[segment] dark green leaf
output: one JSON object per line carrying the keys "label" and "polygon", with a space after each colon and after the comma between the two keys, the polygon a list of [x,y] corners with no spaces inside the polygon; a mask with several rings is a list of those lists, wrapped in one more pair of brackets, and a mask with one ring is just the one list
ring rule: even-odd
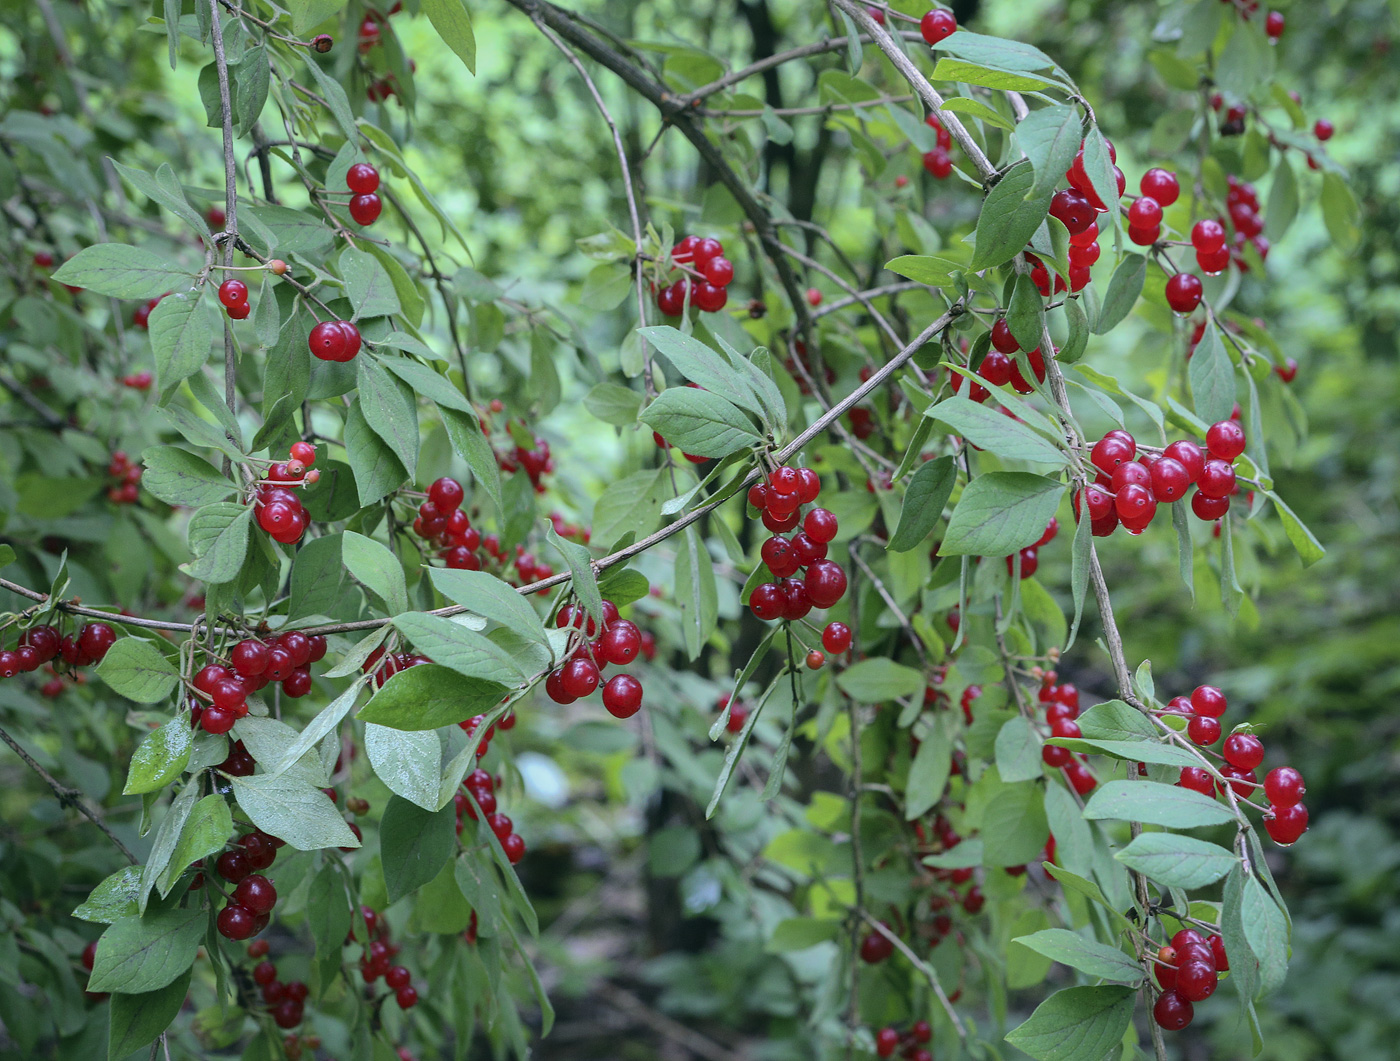
{"label": "dark green leaf", "polygon": [[940,550],[941,555],[1006,556],[1032,544],[1039,539],[1056,510],[1064,488],[1063,484],[1042,476],[1016,472],[990,472],[978,476],[965,488],[952,516]]}
{"label": "dark green leaf", "polygon": [[205,460],[173,445],[147,449],[143,456],[145,471],[141,483],[143,488],[157,498],[170,504],[196,508],[226,499],[237,487]]}
{"label": "dark green leaf", "polygon": [[359,720],[401,730],[432,730],[443,726],[456,724],[497,705],[506,691],[500,684],[462,676],[444,666],[418,665],[394,674],[358,714]]}
{"label": "dark green leaf", "polygon": [[1128,253],[1115,269],[1093,330],[1094,334],[1101,335],[1106,334],[1119,324],[1132,310],[1142,292],[1145,281],[1147,257],[1143,255]]}
{"label": "dark green leaf", "polygon": [[1103,784],[1094,792],[1084,811],[1084,818],[1134,821],[1180,829],[1223,824],[1234,820],[1234,815],[1227,806],[1198,792],[1178,786],[1143,780],[1113,780]]}
{"label": "dark green leaf", "polygon": [[899,521],[888,547],[893,552],[907,552],[921,544],[940,520],[957,478],[957,470],[952,456],[944,456],[921,464],[914,474],[905,492]]}
{"label": "dark green leaf", "polygon": [[124,244],[104,243],[84,248],[61,265],[53,274],[53,280],[72,286],[81,287],[101,294],[123,299],[148,299],[160,297],[171,291],[188,289],[194,279],[194,274],[177,266],[169,257]]}
{"label": "dark green leaf", "polygon": [[97,669],[97,674],[112,688],[121,695],[141,703],[153,703],[165,699],[179,682],[179,674],[175,666],[151,643],[134,637],[121,637],[110,648]]}
{"label": "dark green leaf", "polygon": [[955,394],[927,410],[924,415],[946,424],[973,444],[1006,459],[1027,461],[1044,464],[1063,465],[1068,458],[1062,449],[1030,427],[996,410]]}
{"label": "dark green leaf", "polygon": [[1211,884],[1227,874],[1239,861],[1232,852],[1215,844],[1189,837],[1163,832],[1153,832],[1140,835],[1114,856],[1130,869],[1137,871],[1168,887],[1197,888]]}
{"label": "dark green leaf", "polygon": [[1086,938],[1078,933],[1062,929],[1046,929],[1030,935],[1018,937],[1011,941],[1096,978],[1112,980],[1135,985],[1143,978],[1143,969],[1132,957],[1117,949]]}
{"label": "dark green leaf", "polygon": [[452,856],[456,848],[455,811],[450,804],[437,811],[429,812],[398,796],[392,796],[386,806],[379,831],[381,856],[388,899],[391,904],[416,890],[436,877]]}
{"label": "dark green leaf", "polygon": [[1039,1061],[1100,1061],[1119,1046],[1131,1020],[1134,1006],[1134,992],[1131,988],[1116,986],[1070,988],[1057,992],[1039,1006],[1030,1018],[1006,1036],[1007,1042]]}
{"label": "dark green leaf", "polygon": [[975,250],[969,269],[978,270],[1002,264],[1024,249],[1047,215],[1051,195],[1045,194],[1028,201],[1026,196],[1035,184],[1035,170],[1028,162],[1011,167],[984,200],[976,227]]}
{"label": "dark green leaf", "polygon": [[191,967],[200,941],[208,925],[209,915],[204,909],[196,908],[153,911],[144,917],[126,916],[114,923],[100,938],[88,990],[140,994],[166,987]]}
{"label": "dark green leaf", "polygon": [[117,993],[111,998],[108,1043],[108,1061],[122,1061],[134,1052],[151,1043],[169,1026],[181,1010],[189,989],[191,970],[187,969],[172,982],[157,990],[139,994]]}

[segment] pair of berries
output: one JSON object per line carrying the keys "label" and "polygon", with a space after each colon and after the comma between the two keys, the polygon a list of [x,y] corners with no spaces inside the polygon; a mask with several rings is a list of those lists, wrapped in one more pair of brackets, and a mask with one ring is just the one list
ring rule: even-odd
{"label": "pair of berries", "polygon": [[[296,1027],[302,1022],[304,1015],[304,1005],[309,993],[307,985],[302,981],[278,982],[276,968],[271,961],[262,960],[252,970],[252,980],[260,987],[264,1002],[269,1006],[271,1015],[275,1023],[284,1030]],[[249,946],[249,952],[252,956],[255,945],[267,942],[259,939]],[[301,1041],[289,1037],[289,1042],[296,1042],[296,1052],[300,1053]],[[266,947],[259,949],[260,954],[266,954]]]}
{"label": "pair of berries", "polygon": [[[935,131],[936,141],[935,147],[922,155],[922,163],[926,172],[935,179],[942,180],[950,176],[953,168],[951,134],[933,114],[926,116],[925,123]],[[946,14],[949,20],[953,20],[950,12],[931,12],[925,16],[925,20],[938,14]]]}
{"label": "pair of berries", "polygon": [[[216,917],[216,927],[220,934],[231,940],[247,939],[263,930],[270,921],[271,912],[277,901],[276,889],[267,877],[254,873],[243,873],[234,889],[228,902]],[[244,853],[226,852],[220,858],[221,868],[229,856],[240,857],[257,868],[267,868],[275,858],[278,841],[260,832],[254,832],[243,837]]]}
{"label": "pair of berries", "polygon": [[[848,578],[840,565],[827,558],[828,546],[839,530],[837,516],[825,508],[812,508],[803,517],[802,506],[815,502],[821,491],[821,479],[813,469],[782,466],[772,470],[765,482],[756,484],[748,490],[748,503],[761,513],[762,522],[773,534],[761,547],[762,560],[777,581],[766,581],[754,587],[749,600],[750,609],[758,619],[796,621],[804,618],[813,607],[824,609],[834,606],[846,592]],[[800,520],[803,528],[789,538],[782,535],[796,528]],[[806,572],[802,578],[794,577],[801,571]]]}
{"label": "pair of berries", "polygon": [[1192,483],[1198,488],[1192,498],[1192,511],[1201,520],[1212,521],[1223,517],[1230,508],[1229,496],[1238,491],[1233,461],[1244,452],[1246,441],[1244,431],[1235,419],[1220,421],[1208,428],[1205,452],[1192,440],[1177,440],[1166,447],[1160,456],[1138,455],[1134,436],[1121,429],[1108,432],[1091,450],[1090,459],[1098,474],[1095,482],[1075,498],[1074,512],[1077,521],[1082,507],[1087,507],[1095,536],[1111,535],[1120,522],[1131,533],[1140,534],[1154,518],[1159,503],[1172,503],[1185,497]]}
{"label": "pair of berries", "polygon": [[718,239],[688,235],[674,245],[669,260],[682,274],[681,278],[656,292],[656,303],[660,311],[667,316],[678,317],[683,314],[687,300],[703,312],[719,312],[727,303],[727,288],[734,276],[733,264],[724,256],[722,243]]}
{"label": "pair of berries", "polygon": [[223,281],[218,288],[218,299],[223,306],[228,317],[234,320],[244,320],[250,315],[249,292],[247,284],[239,279],[231,278]]}
{"label": "pair of berries", "polygon": [[37,625],[23,632],[18,639],[15,650],[0,651],[0,678],[9,678],[23,672],[33,672],[56,657],[75,667],[100,662],[117,638],[115,630],[107,624],[98,622],[82,626],[75,636],[61,636],[55,627],[45,624]]}
{"label": "pair of berries", "polygon": [[[602,671],[610,664],[628,666],[643,652],[643,633],[631,620],[621,619],[615,603],[604,599],[600,624],[581,605],[567,604],[556,616],[556,627],[578,632],[578,644],[564,665],[548,674],[545,683],[546,694],[556,703],[565,705],[592,694],[600,684]],[[631,674],[616,674],[604,684],[602,696],[604,706],[615,718],[624,719],[635,715],[642,705],[643,684]]]}
{"label": "pair of berries", "polygon": [[349,321],[336,320],[321,322],[312,328],[308,338],[309,352],[322,361],[348,362],[358,354],[362,345],[362,337],[357,326]]}
{"label": "pair of berries", "polygon": [[120,379],[124,387],[144,392],[150,388],[153,382],[153,375],[148,371],[142,371],[125,375]]}
{"label": "pair of berries", "polygon": [[[1020,565],[1019,577],[1023,579],[1034,576],[1038,568],[1038,551],[1056,537],[1059,528],[1058,519],[1052,517],[1041,537],[1034,544],[1019,551]],[[1016,555],[1005,557],[1008,574],[1016,576]]]}
{"label": "pair of berries", "polygon": [[542,494],[545,490],[542,480],[543,475],[552,472],[555,467],[548,441],[534,435],[534,445],[532,449],[517,444],[512,451],[496,452],[497,465],[504,474],[512,474],[522,469],[527,473],[537,494]]}
{"label": "pair of berries", "polygon": [[1163,990],[1153,1006],[1153,1020],[1165,1030],[1181,1030],[1191,1023],[1194,1016],[1193,1003],[1205,1000],[1213,994],[1218,984],[1218,972],[1230,970],[1222,938],[1218,935],[1205,936],[1188,927],[1177,932],[1169,943],[1158,950],[1154,966],[1154,977]]}
{"label": "pair of berries", "polygon": [[117,450],[113,453],[107,468],[107,474],[114,482],[107,490],[107,497],[113,504],[135,504],[139,497],[138,486],[143,474],[142,466],[132,464],[124,451]]}
{"label": "pair of berries", "polygon": [[362,162],[351,165],[346,173],[346,184],[352,194],[348,206],[349,212],[357,224],[367,226],[377,220],[382,211],[382,201],[376,193],[380,183],[379,173],[374,166]]}
{"label": "pair of berries", "polygon": [[876,1055],[881,1058],[889,1058],[903,1045],[908,1061],[928,1061],[931,1057],[931,1053],[923,1047],[931,1041],[932,1030],[928,1020],[918,1020],[903,1035],[895,1028],[891,1026],[884,1027],[876,1034],[875,1041]]}

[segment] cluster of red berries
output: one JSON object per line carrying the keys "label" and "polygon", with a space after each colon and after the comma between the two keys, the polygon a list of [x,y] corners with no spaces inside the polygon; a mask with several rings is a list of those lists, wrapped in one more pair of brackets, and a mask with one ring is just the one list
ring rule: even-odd
{"label": "cluster of red berries", "polygon": [[[395,993],[396,1000],[401,1009],[409,1009],[416,1005],[419,999],[417,990],[412,986],[412,975],[406,967],[394,964],[393,960],[400,951],[399,946],[391,941],[387,922],[369,907],[362,906],[360,911],[365,923],[367,939],[360,960],[360,969],[367,988],[380,978],[384,978],[387,987]],[[346,939],[347,946],[354,942],[353,931]]]}
{"label": "cluster of red berries", "polygon": [[[942,690],[948,669],[945,663],[933,668],[924,692],[923,702],[926,708],[945,709],[951,705],[950,697]],[[983,690],[980,684],[970,684],[964,690],[960,697],[959,705],[967,724],[971,725],[973,721],[972,705],[981,697]],[[920,742],[917,737],[911,737],[916,752]]]}
{"label": "cluster of red berries", "polygon": [[[503,851],[512,865],[518,864],[527,852],[525,841],[514,829],[512,819],[498,811],[495,790],[499,782],[484,770],[477,768],[461,783],[466,792],[459,792],[454,797],[458,834],[463,830],[464,819],[477,820],[477,806],[485,817],[486,823],[501,844]],[[514,727],[515,719],[512,712],[503,717],[499,724],[504,730]]]}
{"label": "cluster of red berries", "polygon": [[[21,633],[13,650],[0,650],[0,679],[35,671],[57,657],[71,667],[85,666],[100,662],[117,639],[116,631],[109,624],[98,622],[83,625],[74,635],[61,635],[56,627],[46,624],[36,625]],[[52,681],[45,686],[45,695],[56,695],[46,691]],[[62,686],[61,679],[53,679],[59,681],[59,692]]]}
{"label": "cluster of red berries", "polygon": [[554,471],[555,466],[548,441],[538,436],[533,436],[534,448],[527,448],[518,444],[511,451],[497,452],[496,458],[499,469],[506,474],[512,474],[523,469],[529,477],[537,494],[542,494],[546,491],[542,479],[543,475]]}
{"label": "cluster of red berries", "polygon": [[358,28],[357,34],[358,46],[361,53],[367,53],[381,42],[381,23],[389,16],[399,13],[402,9],[402,3],[396,1],[384,15],[374,8],[369,9],[365,17]]}
{"label": "cluster of red berries", "polygon": [[[769,473],[766,482],[756,484],[748,490],[748,503],[761,513],[763,525],[774,534],[761,547],[762,560],[777,581],[763,581],[752,590],[748,606],[759,620],[801,621],[813,608],[826,609],[836,604],[847,590],[847,575],[839,564],[827,558],[828,546],[839,530],[837,516],[825,508],[813,507],[803,517],[802,506],[815,502],[821,491],[821,479],[813,469],[781,466]],[[797,527],[800,521],[802,529],[789,538],[782,536]],[[805,570],[804,578],[793,577]]]}
{"label": "cluster of red berries", "polygon": [[[1009,383],[1018,394],[1034,393],[1035,386],[1025,378],[1014,355],[1021,350],[1020,344],[1011,333],[1004,319],[998,319],[991,328],[991,347],[984,356],[977,369],[977,375],[990,386],[1002,386]],[[1037,347],[1025,355],[1037,382],[1044,382],[1047,373],[1041,348]],[[984,402],[991,396],[988,387],[974,381],[969,381],[968,397],[979,404]],[[963,379],[960,373],[951,373],[951,386],[955,393],[961,390]]]}
{"label": "cluster of red berries", "polygon": [[[1264,226],[1256,190],[1252,184],[1238,181],[1232,174],[1228,177],[1227,212],[1230,226],[1234,233],[1232,242],[1227,236],[1225,218],[1206,218],[1196,222],[1189,237],[1199,266],[1207,275],[1217,275],[1225,270],[1232,259],[1243,272],[1249,268],[1242,255],[1246,243],[1253,245],[1262,260],[1268,257],[1270,242],[1262,235]],[[1181,308],[1173,303],[1178,312],[1190,312]]]}
{"label": "cluster of red berries", "polygon": [[1177,201],[1180,193],[1179,181],[1174,174],[1159,168],[1147,170],[1140,181],[1140,194],[1127,209],[1128,235],[1131,242],[1141,246],[1149,246],[1161,239],[1161,229],[1164,209]]}
{"label": "cluster of red berries", "polygon": [[235,278],[223,280],[218,289],[218,299],[223,306],[228,317],[234,320],[244,320],[250,315],[249,291],[247,284],[242,280]]}
{"label": "cluster of red berries", "polygon": [[1181,1030],[1191,1023],[1194,1016],[1193,1003],[1205,1000],[1213,994],[1218,984],[1218,973],[1230,970],[1222,937],[1216,935],[1204,936],[1193,929],[1186,928],[1177,932],[1169,943],[1158,950],[1154,963],[1154,977],[1163,990],[1153,1006],[1153,1018],[1158,1025],[1167,1030]]}
{"label": "cluster of red berries", "polygon": [[[950,176],[953,168],[952,151],[952,136],[934,114],[926,116],[925,123],[935,131],[936,142],[935,147],[922,155],[922,163],[926,172],[935,179],[942,180]],[[931,12],[925,18],[932,17],[936,12]]]}
{"label": "cluster of red berries", "polygon": [[[234,887],[229,900],[216,918],[216,926],[220,934],[231,940],[245,940],[262,931],[270,921],[272,911],[277,901],[277,892],[272,882],[258,871],[269,868],[276,859],[276,851],[284,842],[259,830],[255,829],[235,840],[236,849],[223,852],[216,861],[216,873]],[[299,1015],[297,1021],[282,1027],[292,1027],[301,1020]]]}
{"label": "cluster of red berries", "polygon": [[722,243],[718,239],[688,235],[675,244],[670,254],[671,272],[678,271],[682,274],[680,278],[655,292],[657,308],[666,316],[678,317],[683,314],[688,301],[704,312],[719,312],[727,303],[727,288],[734,276],[734,266],[724,255]]}
{"label": "cluster of red berries", "polygon": [[480,570],[481,563],[476,551],[481,542],[481,534],[470,525],[468,513],[461,507],[465,494],[462,484],[449,477],[442,477],[432,483],[413,521],[413,531],[420,537],[435,544],[442,550],[439,555],[449,569]]}
{"label": "cluster of red berries", "polygon": [[133,326],[143,329],[149,329],[149,318],[152,311],[165,295],[162,295],[148,300],[137,308],[133,313],[132,320]]}
{"label": "cluster of red berries", "polygon": [[382,201],[376,193],[380,183],[380,177],[376,168],[368,163],[360,162],[350,166],[346,174],[346,184],[352,195],[347,206],[353,219],[362,226],[368,226],[378,219],[382,210]]}
{"label": "cluster of red berries", "polygon": [[[1042,535],[1034,544],[1019,551],[1020,563],[1020,578],[1027,578],[1033,576],[1038,568],[1038,551],[1053,540],[1057,535],[1059,528],[1058,520],[1053,516]],[[1015,556],[1009,556],[1005,558],[1008,574],[1015,575]]]}
{"label": "cluster of red berries", "polygon": [[[603,600],[601,624],[580,605],[566,604],[556,616],[556,627],[571,630],[578,641],[567,661],[560,667],[549,673],[545,681],[546,694],[557,704],[566,705],[592,694],[600,686],[603,671],[608,665],[627,666],[643,652],[643,635],[636,623],[620,617],[617,606],[608,600]],[[602,699],[605,709],[616,718],[626,719],[640,711],[643,697],[642,681],[630,674],[622,673],[613,676],[603,685]]]}
{"label": "cluster of red berries", "polygon": [[[1300,772],[1288,765],[1269,770],[1262,787],[1268,802],[1263,825],[1273,840],[1284,847],[1296,842],[1308,828],[1309,814],[1301,799],[1306,790]],[[1208,747],[1219,741],[1223,731],[1219,720],[1227,710],[1227,700],[1219,688],[1200,685],[1189,697],[1178,696],[1169,701],[1166,713],[1188,716],[1187,735],[1197,746]],[[1227,736],[1221,749],[1224,760],[1219,772],[1236,796],[1248,800],[1260,787],[1256,772],[1265,757],[1264,745],[1258,737],[1248,731],[1236,731]],[[1224,788],[1205,768],[1187,767],[1181,770],[1178,785],[1211,797],[1224,793]]]}
{"label": "cluster of red berries", "polygon": [[277,681],[284,695],[295,698],[306,695],[311,687],[310,665],[325,657],[327,642],[323,636],[289,631],[265,639],[250,638],[239,642],[230,650],[228,666],[217,662],[207,664],[196,673],[191,682],[194,692],[192,723],[213,734],[227,733],[238,719],[248,714],[247,696]]}
{"label": "cluster of red berries", "polygon": [[339,362],[349,362],[359,353],[362,343],[362,337],[357,326],[350,321],[336,320],[320,322],[311,329],[308,338],[308,345],[311,353],[320,360]]}
{"label": "cluster of red berries", "polygon": [[925,1046],[931,1041],[932,1030],[928,1020],[918,1020],[912,1024],[906,1032],[900,1033],[895,1027],[887,1026],[881,1029],[875,1037],[875,1045],[876,1055],[880,1058],[891,1058],[898,1049],[907,1061],[932,1061],[932,1054]]}
{"label": "cluster of red berries", "polygon": [[1119,429],[1108,432],[1093,448],[1089,457],[1098,474],[1094,483],[1073,498],[1076,522],[1083,504],[1088,510],[1094,536],[1108,536],[1120,523],[1132,534],[1139,534],[1151,523],[1159,503],[1173,503],[1184,498],[1193,483],[1197,488],[1191,499],[1192,512],[1203,521],[1214,521],[1224,516],[1230,508],[1230,496],[1238,491],[1233,461],[1243,453],[1246,444],[1245,433],[1234,419],[1217,422],[1208,429],[1205,453],[1193,440],[1177,440],[1166,447],[1160,455],[1138,454],[1136,441],[1130,433]]}
{"label": "cluster of red berries", "polygon": [[106,470],[111,483],[107,491],[108,500],[115,504],[134,504],[138,500],[139,492],[138,488],[143,472],[141,465],[133,465],[125,451],[118,450],[113,452]]}
{"label": "cluster of red berries", "polygon": [[[1031,266],[1031,279],[1042,296],[1048,297],[1052,292],[1081,291],[1091,280],[1091,267],[1098,261],[1101,251],[1097,241],[1100,231],[1096,216],[1110,209],[1095,190],[1085,167],[1084,148],[1082,144],[1065,176],[1070,187],[1056,192],[1049,205],[1049,213],[1064,225],[1070,236],[1068,280],[1052,273],[1037,256],[1027,253],[1026,257]],[[1105,141],[1113,166],[1119,198],[1126,188],[1126,177],[1116,165],[1116,150],[1110,141]]]}
{"label": "cluster of red berries", "polygon": [[[1056,738],[1080,738],[1081,732],[1076,720],[1080,712],[1080,696],[1077,687],[1070,683],[1057,683],[1057,676],[1054,671],[1047,671],[1042,677],[1037,703],[1044,705],[1045,721],[1049,728],[1049,736]],[[1097,780],[1087,766],[1087,760],[1082,756],[1076,756],[1070,749],[1048,744],[1042,746],[1042,760],[1048,766],[1061,769],[1067,782],[1081,797],[1092,792],[1097,785]]]}
{"label": "cluster of red berries", "polygon": [[288,461],[272,463],[268,469],[265,481],[259,486],[255,501],[257,522],[278,543],[293,544],[299,541],[311,520],[295,490],[297,486],[313,484],[319,480],[319,472],[310,467],[315,461],[315,448],[310,443],[299,441],[291,446]]}
{"label": "cluster of red berries", "polygon": [[373,651],[361,665],[363,673],[372,673],[371,680],[376,688],[380,688],[395,674],[412,667],[430,664],[434,662],[425,655],[402,652],[389,653],[381,646]]}
{"label": "cluster of red berries", "polygon": [[150,388],[153,382],[153,376],[151,372],[143,370],[138,372],[125,375],[120,379],[124,387],[144,392]]}

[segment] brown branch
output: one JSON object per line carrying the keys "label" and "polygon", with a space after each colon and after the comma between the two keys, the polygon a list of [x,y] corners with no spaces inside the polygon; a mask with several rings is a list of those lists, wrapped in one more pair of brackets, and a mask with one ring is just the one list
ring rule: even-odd
{"label": "brown branch", "polygon": [[[219,0],[208,0],[211,16],[211,34],[217,73],[220,97],[225,178],[225,224],[221,239],[224,267],[232,266],[234,249],[238,238],[237,213],[237,162],[234,149],[233,124],[229,78],[221,21]],[[225,399],[230,415],[236,418],[236,351],[230,319],[224,319],[224,367]],[[224,475],[230,474],[231,460],[226,455],[222,461]]]}
{"label": "brown branch", "polygon": [[132,865],[138,864],[138,860],[134,855],[99,816],[83,802],[81,791],[64,786],[26,752],[7,731],[0,727],[0,739],[12,749],[20,759],[46,783],[62,805],[75,808],[101,830],[122,853]]}

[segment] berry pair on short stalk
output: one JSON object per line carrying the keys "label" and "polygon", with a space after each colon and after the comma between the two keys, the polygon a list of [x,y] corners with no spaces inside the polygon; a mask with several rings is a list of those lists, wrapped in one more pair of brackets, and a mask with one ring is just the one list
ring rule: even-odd
{"label": "berry pair on short stalk", "polygon": [[58,657],[72,668],[101,662],[117,639],[117,633],[109,624],[99,622],[86,624],[78,629],[74,635],[61,636],[57,628],[47,624],[36,625],[20,634],[15,649],[0,651],[0,678],[10,678],[20,673],[33,672]]}
{"label": "berry pair on short stalk", "polygon": [[107,492],[108,500],[115,504],[124,505],[136,503],[139,497],[139,485],[144,469],[139,465],[133,465],[124,451],[118,450],[113,452],[106,470],[108,475],[113,481]]}
{"label": "berry pair on short stalk", "polygon": [[382,210],[382,201],[376,193],[380,183],[379,172],[369,163],[359,162],[349,167],[346,176],[347,187],[352,194],[348,206],[349,212],[357,224],[368,226],[378,219]]}
{"label": "berry pair on short stalk", "polygon": [[319,482],[319,471],[308,467],[315,462],[315,448],[310,443],[299,442],[292,445],[288,461],[271,463],[267,471],[265,481],[259,486],[255,502],[256,516],[259,526],[281,544],[293,544],[299,541],[311,521],[295,488]]}
{"label": "berry pair on short stalk", "polygon": [[249,294],[249,288],[243,280],[236,278],[224,279],[218,289],[218,298],[229,318],[235,320],[244,320],[250,315]]}
{"label": "berry pair on short stalk", "polygon": [[308,345],[311,353],[321,361],[348,362],[358,354],[362,345],[362,337],[357,326],[352,322],[340,320],[320,322],[312,328],[308,338]]}
{"label": "berry pair on short stalk", "polygon": [[[1000,318],[993,324],[990,339],[992,348],[987,351],[977,369],[978,375],[988,386],[969,380],[968,396],[973,402],[983,403],[991,396],[988,387],[1010,384],[1018,394],[1032,394],[1036,386],[1025,378],[1015,354],[1021,350],[1020,344],[1012,334],[1004,318]],[[1025,355],[1036,381],[1043,382],[1046,377],[1045,360],[1040,348],[1037,347]],[[964,378],[958,373],[952,373],[950,383],[955,394],[961,390]],[[1044,268],[1037,261],[1037,267]]]}

